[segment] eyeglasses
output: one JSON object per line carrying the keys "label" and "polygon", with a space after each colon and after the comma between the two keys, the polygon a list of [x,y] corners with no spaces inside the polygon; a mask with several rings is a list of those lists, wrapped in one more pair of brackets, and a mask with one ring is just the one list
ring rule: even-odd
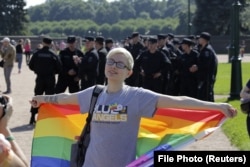
{"label": "eyeglasses", "polygon": [[113,59],[107,59],[106,64],[110,66],[114,65],[115,64],[117,68],[122,69],[128,68],[126,69],[131,70],[122,62],[117,61],[119,62],[117,62]]}

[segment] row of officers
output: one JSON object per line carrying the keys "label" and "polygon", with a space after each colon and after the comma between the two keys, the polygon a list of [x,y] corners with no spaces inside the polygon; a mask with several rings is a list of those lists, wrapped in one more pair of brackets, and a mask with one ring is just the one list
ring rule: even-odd
{"label": "row of officers", "polygon": [[135,61],[135,65],[133,71],[133,75],[129,78],[126,81],[128,85],[139,86],[161,93],[178,96],[187,96],[207,101],[214,101],[214,85],[216,78],[218,62],[216,54],[210,43],[211,35],[207,32],[203,32],[197,36],[190,36],[180,41],[171,33],[166,35],[162,34],[157,35],[157,38],[152,37],[144,41],[144,45],[141,44],[139,34],[137,33],[133,33],[128,43],[125,43],[125,48],[130,51]]}
{"label": "row of officers", "polygon": [[[217,61],[216,54],[209,43],[211,35],[206,32],[201,33],[197,43],[192,38],[185,38],[180,42],[176,41],[173,34],[166,35],[162,34],[158,35],[157,38],[153,37],[142,39],[139,33],[135,32],[124,41],[123,45],[133,56],[135,63],[132,76],[125,81],[129,86],[140,86],[156,92],[172,95],[181,95],[188,96],[208,101],[214,101],[213,96],[213,88],[216,76],[217,68]],[[35,87],[34,91],[35,95],[61,93],[65,92],[67,88],[70,93],[72,93],[83,90],[96,84],[105,84],[106,81],[104,71],[106,60],[106,56],[112,47],[113,40],[105,41],[112,44],[104,45],[104,37],[85,37],[84,41],[85,49],[84,53],[76,47],[76,36],[69,36],[67,39],[67,47],[63,50],[59,52],[59,56],[50,49],[52,39],[49,37],[43,37],[43,48],[36,51],[31,58],[29,64],[29,68],[37,74]],[[31,113],[30,124],[34,124],[37,109],[31,107]],[[56,74],[58,74],[58,78],[56,80]]]}

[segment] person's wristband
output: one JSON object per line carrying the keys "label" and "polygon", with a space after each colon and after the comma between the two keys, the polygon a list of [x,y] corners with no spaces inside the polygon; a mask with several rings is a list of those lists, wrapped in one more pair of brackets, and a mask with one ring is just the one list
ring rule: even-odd
{"label": "person's wristband", "polygon": [[6,140],[11,141],[15,140],[14,139],[14,137],[13,136],[10,136],[6,137]]}

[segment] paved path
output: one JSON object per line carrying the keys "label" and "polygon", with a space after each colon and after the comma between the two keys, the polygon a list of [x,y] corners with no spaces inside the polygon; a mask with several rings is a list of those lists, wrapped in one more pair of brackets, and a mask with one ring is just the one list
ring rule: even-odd
{"label": "paved path", "polygon": [[[13,97],[14,106],[14,110],[12,118],[11,118],[9,126],[14,134],[15,137],[20,146],[23,150],[28,160],[30,160],[32,140],[34,127],[28,125],[29,120],[30,116],[30,111],[29,113],[30,108],[29,101],[33,95],[35,77],[34,73],[30,71],[23,61],[22,71],[21,74],[18,74],[17,65],[16,63],[12,73],[11,79],[12,81],[12,92],[11,96]],[[189,146],[185,149],[192,150],[238,150],[232,146],[227,138],[220,129],[205,139]],[[5,85],[2,68],[0,71],[0,90],[5,92]],[[219,62],[227,63],[228,59],[227,55],[219,55]],[[242,62],[249,61],[250,63],[250,55],[248,55],[243,58]]]}

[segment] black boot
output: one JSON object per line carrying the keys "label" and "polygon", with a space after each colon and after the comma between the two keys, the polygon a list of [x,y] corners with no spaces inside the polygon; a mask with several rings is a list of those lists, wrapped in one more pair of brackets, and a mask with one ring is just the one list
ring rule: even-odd
{"label": "black boot", "polygon": [[30,119],[29,125],[32,125],[36,123],[35,118],[35,114],[32,113]]}
{"label": "black boot", "polygon": [[38,112],[38,108],[35,108],[31,107],[31,112],[30,110],[31,114],[29,125],[33,125],[37,122],[36,121],[35,117]]}

